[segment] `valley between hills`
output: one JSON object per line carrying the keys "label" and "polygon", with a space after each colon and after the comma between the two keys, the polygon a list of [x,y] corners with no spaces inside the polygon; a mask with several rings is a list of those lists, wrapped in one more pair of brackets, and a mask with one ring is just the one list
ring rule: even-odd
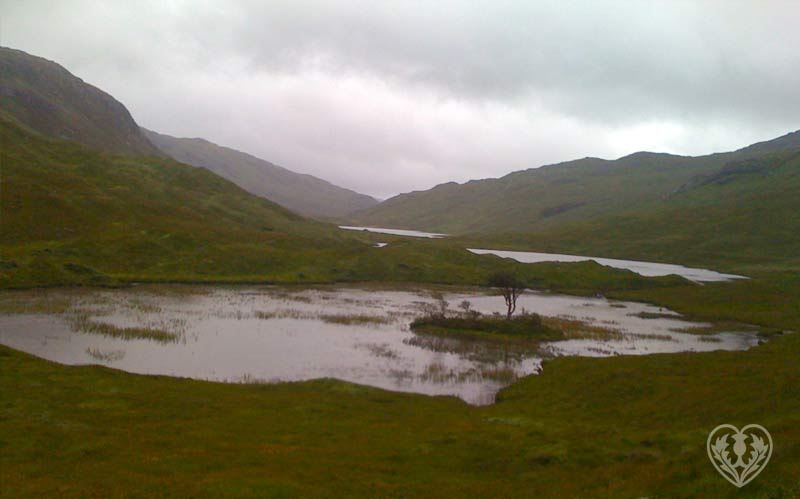
{"label": "valley between hills", "polygon": [[[642,152],[611,160],[588,158],[514,172],[500,178],[445,184],[382,201],[201,138],[178,138],[141,128],[123,104],[56,63],[10,48],[0,48],[0,326],[0,495],[11,497],[221,497],[705,497],[800,498],[800,179],[800,130],[733,151],[694,157]],[[141,355],[139,367],[155,360],[152,348],[179,357],[202,339],[223,336],[210,358],[222,357],[239,333],[271,331],[268,324],[289,324],[292,341],[309,331],[359,335],[349,347],[375,364],[396,362],[406,352],[435,357],[419,376],[400,373],[378,385],[353,375],[306,374],[290,379],[212,376],[202,370],[181,375],[125,365]],[[526,343],[504,335],[481,334],[453,347],[441,329],[423,342],[408,326],[420,313],[458,320],[492,314],[502,302],[489,285],[498,274],[515,276],[530,307],[571,306],[577,311],[528,320],[551,336]],[[709,468],[705,436],[721,420],[739,425],[757,422],[769,428],[775,442],[774,457],[758,480],[737,492]],[[729,281],[697,282],[675,275],[650,277],[590,261],[526,263],[467,251],[471,247],[606,257],[685,265],[748,277]],[[631,340],[617,321],[646,325],[680,319],[692,325],[676,333],[702,350],[611,351]],[[471,405],[437,386],[476,380],[491,382],[491,403]],[[540,345],[555,338],[606,345],[588,356],[545,352]],[[536,370],[502,370],[488,353],[516,354],[534,347]],[[339,224],[439,232],[448,237],[430,239],[339,229]],[[668,322],[637,338],[647,346],[676,343]],[[236,366],[261,346],[255,336],[225,366]],[[750,343],[725,350],[708,347],[743,332]],[[469,372],[454,374],[442,358],[468,359]],[[43,345],[89,341],[68,355]],[[405,341],[381,343],[362,338],[390,333]],[[293,358],[288,352],[269,358],[276,365]]]}

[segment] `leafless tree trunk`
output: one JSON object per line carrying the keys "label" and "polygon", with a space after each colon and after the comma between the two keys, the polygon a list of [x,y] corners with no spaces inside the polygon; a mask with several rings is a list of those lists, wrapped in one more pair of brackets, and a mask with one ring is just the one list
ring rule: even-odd
{"label": "leafless tree trunk", "polygon": [[516,303],[518,298],[522,291],[521,289],[517,288],[505,288],[501,290],[507,307],[507,319],[511,319],[512,316],[516,309]]}
{"label": "leafless tree trunk", "polygon": [[505,301],[507,308],[507,320],[511,318],[516,309],[516,305],[518,297],[523,291],[525,287],[525,283],[512,274],[504,272],[498,272],[489,277],[488,284],[499,289]]}

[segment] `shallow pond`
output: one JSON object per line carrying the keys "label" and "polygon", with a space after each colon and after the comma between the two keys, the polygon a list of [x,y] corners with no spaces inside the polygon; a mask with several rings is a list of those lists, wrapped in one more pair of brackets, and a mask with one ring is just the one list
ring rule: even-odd
{"label": "shallow pond", "polygon": [[102,364],[136,373],[159,374],[234,382],[275,382],[330,377],[386,389],[435,395],[455,395],[472,404],[492,403],[497,391],[519,377],[537,372],[544,355],[585,355],[596,356],[666,352],[746,349],[758,341],[753,331],[696,335],[678,331],[702,325],[688,322],[670,311],[645,304],[529,292],[521,296],[517,306],[572,325],[571,339],[547,344],[533,351],[484,342],[464,342],[419,336],[408,330],[408,323],[442,297],[454,308],[467,299],[475,310],[488,313],[504,310],[503,299],[478,289],[428,288],[387,289],[374,287],[328,286],[308,288],[263,286],[255,287],[138,286],[122,290],[59,290],[0,293],[0,343],[54,361],[67,364]]}

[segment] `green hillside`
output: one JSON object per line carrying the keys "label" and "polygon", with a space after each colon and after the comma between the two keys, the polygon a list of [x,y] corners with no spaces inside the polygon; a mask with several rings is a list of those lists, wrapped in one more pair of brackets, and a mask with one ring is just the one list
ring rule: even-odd
{"label": "green hillside", "polygon": [[68,139],[98,149],[117,153],[159,156],[163,154],[149,142],[124,106],[110,95],[76,77],[57,63],[14,49],[0,47],[0,116],[17,122],[48,137]]}
{"label": "green hillside", "polygon": [[426,191],[403,194],[390,199],[373,208],[355,214],[350,221],[363,225],[418,229],[455,234],[516,232],[522,233],[559,227],[568,222],[586,222],[622,213],[672,207],[684,199],[674,195],[704,176],[713,174],[730,165],[776,151],[800,147],[800,131],[784,137],[734,152],[700,157],[687,157],[641,152],[612,161],[589,158],[512,173],[501,178],[471,181],[463,184],[447,183]]}
{"label": "green hillside", "polygon": [[714,265],[748,274],[756,272],[787,268],[800,269],[800,149],[765,154],[757,159],[730,163],[715,171],[694,178],[677,191],[642,210],[626,212],[580,222],[567,222],[560,227],[480,238],[464,243],[472,245],[492,244],[510,248],[534,248],[540,251],[554,251],[702,265]]}
{"label": "green hillside", "polygon": [[698,157],[682,157],[663,154],[639,153],[613,161],[590,158],[513,173],[501,178],[440,185],[428,191],[400,195],[354,216],[353,222],[363,225],[417,229],[451,233],[466,246],[569,253],[708,266],[747,273],[800,267],[800,132],[796,132],[729,153]]}
{"label": "green hillside", "polygon": [[104,284],[116,281],[243,282],[272,282],[397,281],[482,284],[494,269],[514,270],[532,285],[582,293],[605,290],[641,289],[683,284],[682,278],[651,279],[593,264],[531,266],[471,254],[456,242],[411,240],[389,236],[380,239],[392,242],[387,248],[374,248],[375,235],[343,231],[332,225],[308,220],[264,199],[250,194],[212,172],[163,158],[118,156],[95,151],[70,142],[46,139],[0,119],[0,174],[0,288],[72,284]]}
{"label": "green hillside", "polygon": [[71,264],[75,272],[91,274],[87,267],[106,273],[168,276],[179,271],[186,274],[202,275],[212,269],[233,274],[249,262],[240,260],[244,251],[260,261],[259,269],[279,274],[282,263],[288,268],[303,266],[303,256],[298,254],[287,264],[285,254],[298,247],[309,248],[340,245],[341,234],[335,228],[307,220],[267,200],[250,195],[231,183],[207,171],[162,158],[134,158],[98,152],[73,143],[51,140],[36,136],[9,122],[0,120],[3,147],[0,152],[2,179],[0,194],[0,246],[4,263],[0,273],[9,282],[38,283],[42,280],[71,282],[77,278],[62,269],[61,264]]}
{"label": "green hillside", "polygon": [[310,175],[297,173],[242,152],[215,144],[204,139],[192,138],[178,138],[144,130],[150,141],[170,157],[187,164],[205,168],[235,183],[249,192],[269,199],[298,213],[320,218],[341,217],[377,204],[374,198],[332,184],[326,181]]}

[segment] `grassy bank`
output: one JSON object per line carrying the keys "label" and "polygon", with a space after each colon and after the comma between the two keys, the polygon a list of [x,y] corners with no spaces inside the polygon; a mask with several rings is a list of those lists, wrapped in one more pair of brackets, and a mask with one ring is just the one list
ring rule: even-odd
{"label": "grassy bank", "polygon": [[683,285],[662,288],[657,290],[624,290],[614,291],[608,294],[618,298],[653,302],[683,313],[694,318],[712,320],[723,319],[800,332],[800,273],[786,271],[758,275],[751,279],[727,282],[707,283],[703,286]]}

